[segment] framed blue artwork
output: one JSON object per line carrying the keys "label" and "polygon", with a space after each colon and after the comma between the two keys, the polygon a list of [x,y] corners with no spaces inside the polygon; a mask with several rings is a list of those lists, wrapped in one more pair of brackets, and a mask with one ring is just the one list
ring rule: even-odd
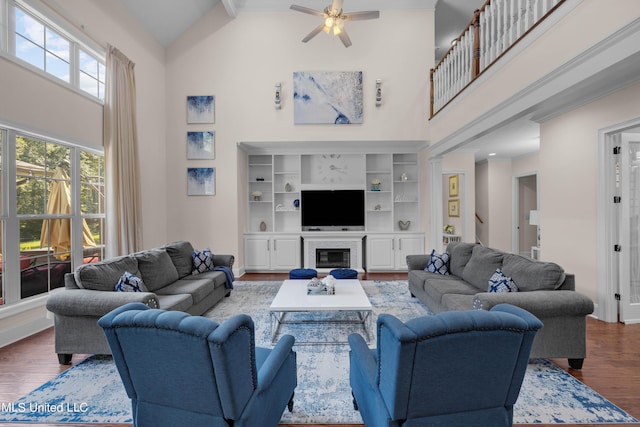
{"label": "framed blue artwork", "polygon": [[204,96],[187,96],[187,124],[196,124],[215,123],[215,97],[212,95],[208,95]]}
{"label": "framed blue artwork", "polygon": [[187,132],[187,159],[201,159],[210,160],[215,159],[215,131],[197,131],[191,132]]}
{"label": "framed blue artwork", "polygon": [[293,76],[294,88],[294,124],[361,124],[363,120],[363,103],[362,70],[353,72],[294,72]]}
{"label": "framed blue artwork", "polygon": [[210,168],[187,168],[187,194],[190,196],[215,195],[215,168],[208,167]]}

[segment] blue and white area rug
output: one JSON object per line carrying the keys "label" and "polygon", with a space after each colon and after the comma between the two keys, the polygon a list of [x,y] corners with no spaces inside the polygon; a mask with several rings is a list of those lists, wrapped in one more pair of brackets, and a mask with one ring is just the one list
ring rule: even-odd
{"label": "blue and white area rug", "polygon": [[[103,356],[92,356],[15,402],[2,402],[0,409],[0,422],[52,423],[132,423],[130,404],[111,358]],[[637,420],[547,360],[535,360],[529,365],[520,395],[514,409],[514,424],[576,424],[639,423]],[[314,346],[295,346],[298,364],[298,379],[293,412],[284,411],[281,424],[362,424],[359,412],[353,410],[348,379],[348,345],[318,345]],[[278,290],[280,282],[235,282],[232,294],[205,315],[219,321],[241,312],[250,314],[255,321],[257,345],[269,347],[271,339],[268,306]],[[392,313],[404,321],[416,316],[429,314],[426,307],[408,293],[406,281],[364,281],[363,285],[374,308],[374,319],[382,312]],[[352,332],[362,333],[361,327],[338,325],[320,328],[313,325],[287,325],[281,333],[290,333],[298,338],[306,334],[306,339],[321,338],[328,341]]]}

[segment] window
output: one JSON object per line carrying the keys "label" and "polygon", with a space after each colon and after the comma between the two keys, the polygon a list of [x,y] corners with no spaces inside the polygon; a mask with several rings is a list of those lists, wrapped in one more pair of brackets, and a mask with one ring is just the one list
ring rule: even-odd
{"label": "window", "polygon": [[[19,0],[0,0],[0,29],[7,28],[9,36],[8,42],[0,42],[0,47],[10,55],[42,71],[43,75],[54,77],[54,81],[68,85],[100,100],[104,100],[105,70],[105,58],[104,47],[92,47],[97,43],[80,40],[83,36],[73,37],[73,31],[66,31],[63,25],[50,21],[45,14]],[[3,14],[2,10],[8,10],[9,14]],[[4,31],[0,31],[0,37],[4,36]],[[8,7],[2,7],[6,1]]]}
{"label": "window", "polygon": [[52,29],[46,26],[28,14],[18,7],[15,7],[15,48],[16,56],[54,76],[70,84],[70,42]]}
{"label": "window", "polygon": [[95,97],[103,100],[105,93],[105,76],[106,70],[105,65],[92,55],[81,49],[79,51],[79,83],[80,89],[94,96]]}
{"label": "window", "polygon": [[[2,169],[0,176],[3,181],[15,182],[15,192],[10,192],[15,203],[9,203],[16,208],[2,216],[3,236],[12,236],[4,242],[19,240],[19,244],[7,244],[0,248],[11,262],[2,261],[0,273],[0,304],[8,304],[46,293],[52,289],[64,286],[64,274],[73,271],[76,265],[101,260],[104,255],[103,237],[105,224],[104,181],[104,158],[102,154],[78,147],[6,129],[4,132],[9,143],[0,145],[5,149],[10,145],[15,146],[15,151],[8,150],[5,162],[15,163],[15,180],[7,176],[7,169]],[[9,256],[9,250],[19,251]]]}

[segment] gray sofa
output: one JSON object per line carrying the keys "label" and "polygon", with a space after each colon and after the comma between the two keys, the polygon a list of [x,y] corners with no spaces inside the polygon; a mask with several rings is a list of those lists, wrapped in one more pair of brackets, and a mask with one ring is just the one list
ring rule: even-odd
{"label": "gray sofa", "polygon": [[[156,248],[81,266],[72,273],[65,274],[65,287],[51,291],[45,307],[54,315],[55,335],[55,350],[61,364],[69,364],[73,354],[112,354],[102,330],[97,324],[99,318],[118,307],[131,302],[141,302],[150,307],[187,312],[199,316],[231,293],[233,275],[231,271],[235,259],[233,255],[213,255],[213,264],[222,271],[210,271],[194,274],[193,248],[190,242],[180,241]],[[115,292],[115,286],[126,271],[142,279],[148,292]]]}
{"label": "gray sofa", "polygon": [[[537,334],[531,354],[532,358],[567,358],[572,369],[581,369],[586,353],[586,316],[593,312],[594,305],[591,299],[575,291],[575,276],[567,273],[555,263],[536,261],[517,255],[488,248],[478,244],[456,242],[448,244],[446,252],[449,256],[448,275],[425,271],[430,258],[429,254],[407,256],[409,288],[412,295],[418,298],[435,313],[452,310],[465,310],[475,308],[488,310],[496,304],[505,303],[516,305],[532,313],[542,321],[544,326]],[[498,267],[505,275],[512,278],[518,288],[518,292],[488,292],[488,282]]]}

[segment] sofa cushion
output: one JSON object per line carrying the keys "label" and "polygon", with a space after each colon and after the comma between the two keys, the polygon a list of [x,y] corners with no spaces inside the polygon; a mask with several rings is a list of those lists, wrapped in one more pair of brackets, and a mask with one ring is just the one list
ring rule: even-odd
{"label": "sofa cushion", "polygon": [[165,286],[178,280],[178,273],[167,251],[163,248],[156,248],[149,250],[136,253],[133,255],[138,261],[138,266],[143,280],[148,289],[153,292]]}
{"label": "sofa cushion", "polygon": [[185,279],[181,279],[158,290],[157,295],[171,295],[188,294],[192,296],[193,304],[197,304],[214,291],[215,285],[212,279],[201,278],[200,280]]}
{"label": "sofa cushion", "polygon": [[179,280],[182,280],[180,281],[200,280],[204,279],[212,281],[215,288],[217,288],[220,286],[224,286],[226,282],[226,275],[221,271],[206,271],[206,272],[194,275],[187,276]]}
{"label": "sofa cushion", "polygon": [[115,292],[146,292],[148,291],[142,279],[135,275],[126,271],[115,286]]}
{"label": "sofa cushion", "polygon": [[564,269],[555,263],[535,261],[515,254],[505,254],[502,267],[503,272],[514,280],[521,291],[548,290],[554,290],[559,288],[565,280],[565,274]]}
{"label": "sofa cushion", "polygon": [[488,281],[488,287],[487,292],[518,292],[518,287],[514,282],[511,277],[506,276],[500,268],[498,268]]}
{"label": "sofa cushion", "polygon": [[479,291],[474,287],[462,280],[456,280],[440,279],[443,277],[452,277],[450,276],[445,276],[437,275],[438,278],[430,278],[425,281],[424,290],[427,296],[439,304],[444,304],[442,299],[444,295],[451,294],[474,295]]}
{"label": "sofa cushion", "polygon": [[192,254],[194,249],[190,242],[184,241],[176,241],[163,246],[171,258],[180,278],[187,276],[192,274],[193,266],[193,261]]}
{"label": "sofa cushion", "polygon": [[80,288],[103,291],[113,291],[121,276],[127,271],[139,277],[140,273],[138,267],[138,262],[136,258],[129,256],[122,256],[94,263],[84,264],[78,267],[74,273],[74,277],[77,284]]}
{"label": "sofa cushion", "polygon": [[463,277],[463,272],[466,265],[471,257],[472,253],[474,247],[479,246],[473,243],[453,242],[447,246],[447,253],[450,253],[449,269],[449,273],[459,277]]}
{"label": "sofa cushion", "polygon": [[[466,281],[474,286],[479,290],[486,291],[489,278],[493,275],[496,269],[501,267],[504,253],[477,244],[473,249],[472,255],[464,269],[462,277]],[[453,253],[451,258],[454,259]]]}
{"label": "sofa cushion", "polygon": [[173,294],[169,295],[157,295],[159,306],[159,308],[165,310],[182,311],[186,312],[190,308],[193,306],[193,299],[191,295],[187,294]]}
{"label": "sofa cushion", "polygon": [[448,265],[450,258],[449,253],[437,254],[434,248],[431,253],[425,270],[432,273],[436,273],[442,275],[449,275],[449,269]]}
{"label": "sofa cushion", "polygon": [[457,294],[446,294],[442,296],[442,303],[446,308],[448,310],[469,310],[473,309],[473,304],[475,299],[475,295]]}

